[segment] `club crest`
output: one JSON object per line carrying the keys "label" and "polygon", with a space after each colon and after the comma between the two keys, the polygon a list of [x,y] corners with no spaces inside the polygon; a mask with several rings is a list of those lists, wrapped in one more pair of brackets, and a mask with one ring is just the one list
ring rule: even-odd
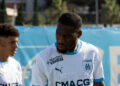
{"label": "club crest", "polygon": [[89,74],[91,73],[93,69],[92,60],[83,60],[82,64],[83,68],[83,70]]}

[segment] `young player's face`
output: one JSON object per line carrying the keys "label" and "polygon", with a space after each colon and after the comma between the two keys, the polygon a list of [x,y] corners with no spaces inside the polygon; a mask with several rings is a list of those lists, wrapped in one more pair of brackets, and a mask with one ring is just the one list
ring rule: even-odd
{"label": "young player's face", "polygon": [[61,53],[73,52],[76,46],[78,38],[79,38],[80,34],[79,34],[75,31],[73,27],[67,25],[59,24],[58,24],[56,32],[57,48],[57,50]]}
{"label": "young player's face", "polygon": [[14,56],[14,55],[16,52],[16,50],[18,46],[17,47],[18,37],[12,36],[8,36],[10,37],[4,38],[2,39],[1,43],[3,50],[3,51],[6,56]]}

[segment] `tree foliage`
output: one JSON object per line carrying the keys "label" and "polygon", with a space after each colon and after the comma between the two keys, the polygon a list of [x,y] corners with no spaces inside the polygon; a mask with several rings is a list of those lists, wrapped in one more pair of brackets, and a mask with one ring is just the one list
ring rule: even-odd
{"label": "tree foliage", "polygon": [[102,8],[100,12],[101,14],[101,18],[100,18],[103,23],[105,24],[109,23],[111,27],[113,23],[117,23],[120,22],[120,8],[118,4],[117,5],[116,0],[105,0],[105,4],[102,5]]}
{"label": "tree foliage", "polygon": [[17,11],[18,14],[15,20],[15,25],[23,25],[25,20],[24,17],[24,5],[25,4],[21,3]]}
{"label": "tree foliage", "polygon": [[58,10],[61,10],[62,0],[53,0],[52,3],[52,7]]}
{"label": "tree foliage", "polygon": [[[95,0],[69,0],[69,3],[72,3],[80,6],[84,6],[91,5],[89,4],[95,5]],[[102,0],[99,0],[100,3]]]}
{"label": "tree foliage", "polygon": [[7,18],[6,5],[5,0],[2,0],[1,4],[0,5],[0,23],[7,23]]}
{"label": "tree foliage", "polygon": [[46,22],[45,20],[45,24],[50,24],[54,25],[57,24],[58,19],[60,15],[64,12],[65,12],[69,11],[67,9],[67,5],[66,1],[62,0],[53,0],[51,6],[50,8],[49,6],[49,8],[45,10],[45,16],[46,14],[45,18]]}
{"label": "tree foliage", "polygon": [[38,1],[36,0],[34,0],[34,8],[32,21],[32,25],[36,26],[39,25],[40,22],[39,17],[38,5]]}

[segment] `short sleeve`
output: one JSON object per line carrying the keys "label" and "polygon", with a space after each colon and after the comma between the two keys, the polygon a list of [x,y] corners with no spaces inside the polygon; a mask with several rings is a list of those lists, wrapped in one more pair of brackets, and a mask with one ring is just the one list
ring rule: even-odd
{"label": "short sleeve", "polygon": [[102,61],[102,57],[100,55],[98,49],[95,54],[94,61],[94,70],[93,74],[94,82],[99,82],[104,81],[104,75]]}
{"label": "short sleeve", "polygon": [[37,58],[32,67],[32,86],[46,86],[47,84],[47,78],[45,74],[45,68],[44,63],[39,57],[39,61]]}

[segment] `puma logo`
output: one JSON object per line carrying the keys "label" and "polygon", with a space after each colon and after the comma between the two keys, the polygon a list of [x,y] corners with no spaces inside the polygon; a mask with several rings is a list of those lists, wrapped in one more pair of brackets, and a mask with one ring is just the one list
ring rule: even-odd
{"label": "puma logo", "polygon": [[64,67],[59,68],[61,69],[55,68],[55,70],[60,72],[61,74],[62,72],[62,68]]}

